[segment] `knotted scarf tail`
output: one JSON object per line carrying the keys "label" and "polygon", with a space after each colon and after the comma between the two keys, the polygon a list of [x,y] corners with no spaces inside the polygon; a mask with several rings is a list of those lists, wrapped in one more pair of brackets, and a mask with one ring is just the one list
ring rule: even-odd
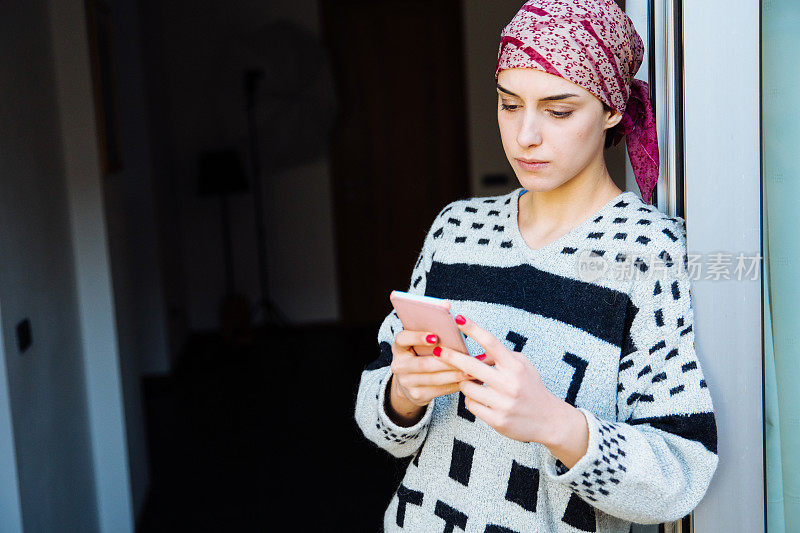
{"label": "knotted scarf tail", "polygon": [[628,153],[637,183],[640,189],[643,201],[650,203],[652,192],[657,183],[659,174],[659,160],[657,136],[654,113],[649,99],[649,88],[647,83],[635,78],[631,84],[631,92],[621,121],[618,126],[614,141],[615,146],[625,135]]}

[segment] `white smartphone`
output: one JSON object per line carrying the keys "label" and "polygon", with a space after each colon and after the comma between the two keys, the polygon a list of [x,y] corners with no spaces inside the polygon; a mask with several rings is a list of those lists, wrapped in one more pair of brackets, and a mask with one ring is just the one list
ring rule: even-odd
{"label": "white smartphone", "polygon": [[[454,316],[450,310],[450,302],[446,300],[429,296],[417,295],[401,291],[393,290],[390,295],[390,300],[400,319],[405,330],[418,331],[429,331],[439,336],[439,344],[454,350],[464,353],[469,354],[466,344],[466,337],[457,326],[454,320]],[[434,346],[427,346],[414,349],[418,355],[431,355]]]}

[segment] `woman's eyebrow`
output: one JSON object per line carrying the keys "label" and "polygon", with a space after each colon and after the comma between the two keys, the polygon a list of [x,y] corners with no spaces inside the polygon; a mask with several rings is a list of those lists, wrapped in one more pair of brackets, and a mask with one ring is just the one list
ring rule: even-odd
{"label": "woman's eyebrow", "polygon": [[[541,101],[548,101],[561,100],[566,99],[572,97],[579,97],[579,94],[569,93],[565,93],[563,94],[555,95],[542,98]],[[500,85],[496,84],[498,90],[515,97],[522,98],[518,95],[504,88]]]}

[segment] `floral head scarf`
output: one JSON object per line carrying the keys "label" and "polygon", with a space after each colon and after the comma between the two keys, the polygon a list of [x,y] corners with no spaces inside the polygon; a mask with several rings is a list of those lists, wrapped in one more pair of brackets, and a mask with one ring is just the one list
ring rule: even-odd
{"label": "floral head scarf", "polygon": [[644,49],[642,41],[626,13],[612,0],[528,0],[502,32],[495,75],[496,82],[500,70],[514,68],[534,68],[566,79],[588,90],[609,106],[623,113],[613,141],[616,146],[625,135],[629,158],[644,201],[649,203],[659,175],[659,157],[654,115],[649,98],[649,88],[646,82],[633,78],[642,63]]}

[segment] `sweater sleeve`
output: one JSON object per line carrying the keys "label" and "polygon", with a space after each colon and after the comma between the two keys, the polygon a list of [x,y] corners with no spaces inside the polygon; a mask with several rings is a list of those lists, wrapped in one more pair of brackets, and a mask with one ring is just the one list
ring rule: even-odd
{"label": "sweater sleeve", "polygon": [[[396,457],[403,457],[411,455],[417,451],[425,438],[434,408],[435,399],[428,404],[421,420],[411,427],[400,426],[393,422],[386,413],[387,387],[392,375],[391,368],[392,354],[391,347],[397,335],[404,328],[394,309],[383,320],[378,330],[378,357],[366,367],[362,373],[356,398],[355,415],[356,422],[366,438]],[[434,220],[425,237],[423,247],[413,268],[408,293],[425,295],[427,275],[430,270],[435,249],[435,244],[442,236],[448,213],[453,206],[453,202],[441,210]]]}
{"label": "sweater sleeve", "polygon": [[548,479],[565,485],[596,508],[611,515],[636,523],[653,524],[677,520],[691,512],[705,495],[718,463],[716,425],[712,401],[694,346],[693,315],[690,280],[686,269],[687,259],[683,218],[663,218],[671,222],[664,232],[670,238],[656,241],[655,255],[663,261],[668,271],[634,280],[631,287],[626,324],[626,337],[621,352],[617,392],[617,421],[603,420],[585,408],[579,407],[588,421],[589,439],[587,453],[569,470],[543,446],[543,468]]}

